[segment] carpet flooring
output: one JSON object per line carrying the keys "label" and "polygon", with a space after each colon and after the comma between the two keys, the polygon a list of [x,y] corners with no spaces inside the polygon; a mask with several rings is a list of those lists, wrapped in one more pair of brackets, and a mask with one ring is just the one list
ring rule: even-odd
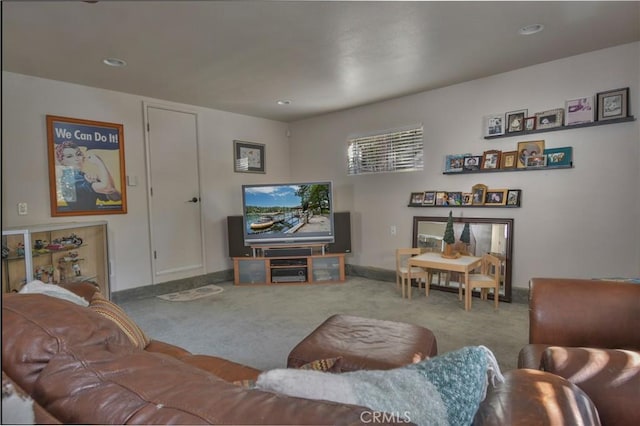
{"label": "carpet flooring", "polygon": [[213,296],[186,302],[169,302],[155,297],[119,302],[120,306],[135,320],[150,337],[181,346],[194,353],[219,356],[263,370],[285,367],[288,354],[295,345],[332,314],[347,314],[416,324],[429,328],[436,337],[440,354],[471,345],[485,345],[493,351],[503,372],[516,368],[518,351],[528,342],[528,305],[501,302],[498,310],[494,310],[492,301],[483,301],[474,297],[471,311],[465,313],[462,301],[458,301],[457,294],[433,290],[427,299],[422,291],[414,287],[412,300],[403,299],[394,283],[349,276],[343,284],[249,286],[234,286],[231,282],[216,283],[225,290]]}

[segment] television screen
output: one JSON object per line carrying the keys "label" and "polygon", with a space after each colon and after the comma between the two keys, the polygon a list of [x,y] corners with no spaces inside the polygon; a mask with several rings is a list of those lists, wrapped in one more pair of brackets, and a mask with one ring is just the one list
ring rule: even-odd
{"label": "television screen", "polygon": [[332,193],[332,182],[307,182],[304,183],[242,185],[244,234],[245,245],[300,243],[334,243],[334,231]]}

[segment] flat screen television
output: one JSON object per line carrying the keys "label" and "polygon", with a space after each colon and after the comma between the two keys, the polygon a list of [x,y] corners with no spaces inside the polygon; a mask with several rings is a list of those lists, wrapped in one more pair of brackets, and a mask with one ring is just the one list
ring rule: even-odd
{"label": "flat screen television", "polygon": [[313,182],[242,185],[244,243],[248,246],[255,245],[309,243],[334,243],[334,226],[332,192],[332,182]]}

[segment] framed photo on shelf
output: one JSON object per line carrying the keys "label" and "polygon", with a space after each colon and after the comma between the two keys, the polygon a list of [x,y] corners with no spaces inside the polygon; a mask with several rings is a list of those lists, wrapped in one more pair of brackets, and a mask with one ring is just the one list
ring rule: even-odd
{"label": "framed photo on shelf", "polygon": [[486,170],[487,169],[496,169],[500,168],[501,151],[497,150],[487,150],[489,151],[484,151],[483,156],[481,168]]}
{"label": "framed photo on shelf", "polygon": [[464,158],[464,162],[463,167],[464,171],[470,171],[479,170],[481,166],[483,157],[481,156],[465,156]]}
{"label": "framed photo on shelf", "polygon": [[517,162],[517,151],[507,151],[509,152],[504,152],[501,154],[500,169],[511,169],[516,168]]}
{"label": "framed photo on shelf", "polygon": [[234,172],[249,173],[265,173],[265,145],[257,143],[235,140],[233,141],[234,151]]}
{"label": "framed photo on shelf", "polygon": [[436,203],[434,203],[438,206],[444,206],[448,205],[448,193],[443,191],[436,191]]}
{"label": "framed photo on shelf", "polygon": [[507,189],[488,189],[486,192],[485,205],[505,205],[507,199],[506,195],[507,193]]}
{"label": "framed photo on shelf", "polygon": [[507,192],[506,205],[511,206],[520,206],[521,192],[521,190],[517,189],[509,189]]}
{"label": "framed photo on shelf", "polygon": [[565,101],[565,125],[569,126],[570,125],[593,122],[594,120],[594,113],[593,96],[589,97],[584,97]]}
{"label": "framed photo on shelf", "polygon": [[448,204],[446,205],[453,206],[458,206],[462,205],[462,192],[449,192],[448,195]]}
{"label": "framed photo on shelf", "polygon": [[515,133],[522,132],[525,128],[525,119],[528,113],[527,108],[526,109],[514,111],[505,113],[506,121],[506,133]]}
{"label": "framed photo on shelf", "polygon": [[525,160],[526,168],[530,168],[545,167],[547,166],[547,156],[544,154],[538,154],[534,155],[530,155],[525,157]]}
{"label": "framed photo on shelf", "polygon": [[473,193],[469,192],[464,192],[466,193],[462,193],[462,205],[468,206],[473,204]]}
{"label": "framed photo on shelf", "polygon": [[410,205],[415,206],[419,206],[423,205],[425,192],[412,192],[410,198]]}
{"label": "framed photo on shelf", "polygon": [[555,148],[545,149],[543,153],[547,156],[546,163],[547,167],[560,166],[568,166],[572,164],[572,147],[564,147],[560,148]]}
{"label": "framed photo on shelf", "polygon": [[435,205],[436,199],[436,192],[434,191],[426,191],[425,190],[424,195],[423,205],[428,206],[430,206]]}
{"label": "framed photo on shelf", "polygon": [[465,155],[470,155],[468,154],[454,154],[452,155],[447,155],[445,158],[445,169],[444,171],[449,173],[454,172],[463,172],[464,159]]}
{"label": "framed photo on shelf", "polygon": [[126,183],[123,124],[119,124],[48,115],[46,118],[51,216],[76,216],[118,214],[127,213]]}
{"label": "framed photo on shelf", "polygon": [[526,117],[524,127],[525,131],[532,131],[536,129],[536,117],[534,116],[530,116],[532,117]]}
{"label": "framed photo on shelf", "polygon": [[564,109],[560,108],[537,113],[535,114],[536,118],[536,129],[546,129],[560,127],[563,125],[563,121]]}
{"label": "framed photo on shelf", "polygon": [[502,114],[494,114],[485,116],[484,121],[484,136],[496,136],[505,134],[504,120],[505,116]]}
{"label": "framed photo on shelf", "polygon": [[526,157],[534,155],[539,155],[544,153],[545,141],[543,140],[536,141],[524,141],[518,143],[518,147],[517,168],[526,168]]}
{"label": "framed photo on shelf", "polygon": [[596,94],[597,120],[600,121],[622,118],[628,117],[629,112],[629,105],[628,101],[629,93],[629,88],[624,88],[602,92]]}
{"label": "framed photo on shelf", "polygon": [[484,205],[485,201],[485,199],[488,187],[486,185],[482,184],[477,184],[472,187],[472,205]]}

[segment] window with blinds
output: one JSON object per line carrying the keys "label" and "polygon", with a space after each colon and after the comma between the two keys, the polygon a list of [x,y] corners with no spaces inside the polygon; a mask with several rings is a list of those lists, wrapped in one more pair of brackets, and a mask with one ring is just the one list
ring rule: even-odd
{"label": "window with blinds", "polygon": [[423,170],[423,126],[419,125],[401,129],[389,130],[378,134],[353,137],[348,139],[348,175],[357,175],[364,174]]}

